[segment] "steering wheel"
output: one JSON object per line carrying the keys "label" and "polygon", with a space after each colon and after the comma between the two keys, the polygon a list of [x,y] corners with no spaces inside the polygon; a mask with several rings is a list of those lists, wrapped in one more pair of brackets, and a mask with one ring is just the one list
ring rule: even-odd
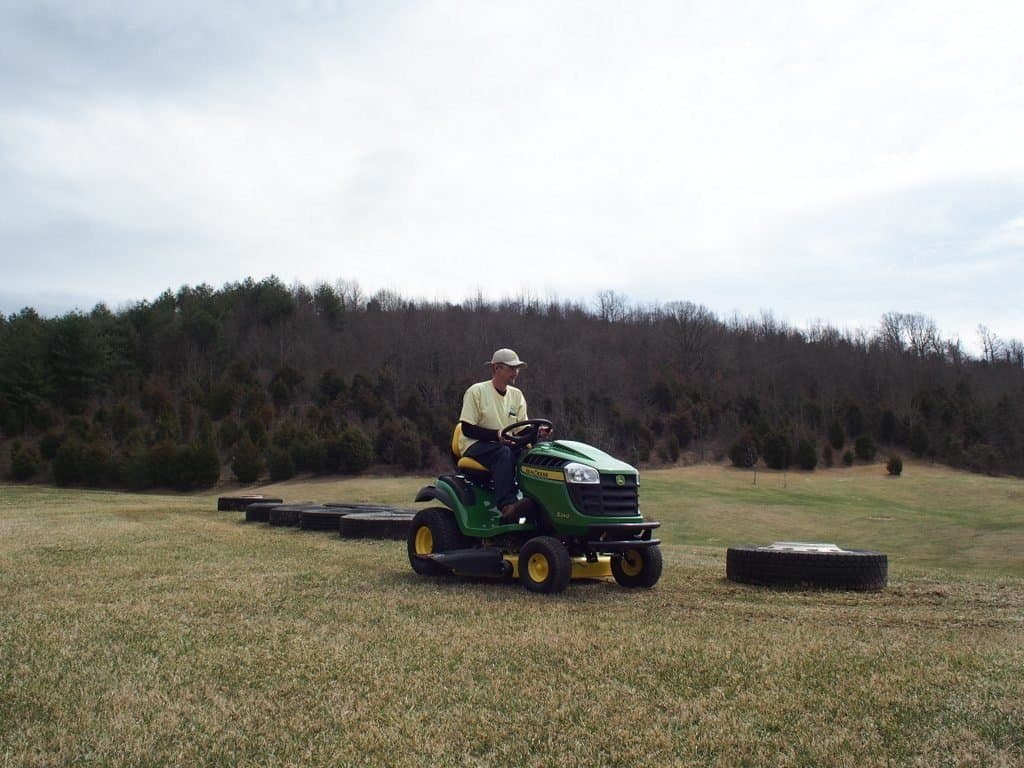
{"label": "steering wheel", "polygon": [[508,440],[514,443],[518,447],[523,447],[536,441],[541,427],[553,428],[553,424],[550,420],[544,419],[529,419],[510,424],[501,431],[500,436],[503,440]]}

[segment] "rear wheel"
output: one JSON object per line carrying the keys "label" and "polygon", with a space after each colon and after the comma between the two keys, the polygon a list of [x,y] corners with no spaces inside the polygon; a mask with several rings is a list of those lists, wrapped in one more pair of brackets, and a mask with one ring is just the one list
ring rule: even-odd
{"label": "rear wheel", "polygon": [[651,588],[659,581],[663,567],[663,560],[661,551],[658,545],[648,547],[626,550],[619,556],[612,558],[611,565],[612,573],[617,583],[624,587],[635,588]]}
{"label": "rear wheel", "polygon": [[420,575],[441,575],[448,572],[444,567],[422,556],[457,549],[463,545],[464,539],[450,510],[440,507],[434,507],[421,510],[416,514],[408,530],[407,541],[408,557],[413,570]]}
{"label": "rear wheel", "polygon": [[520,582],[529,590],[542,593],[556,593],[565,590],[570,581],[572,573],[572,564],[568,551],[562,543],[554,537],[542,536],[528,540],[520,551],[518,564]]}

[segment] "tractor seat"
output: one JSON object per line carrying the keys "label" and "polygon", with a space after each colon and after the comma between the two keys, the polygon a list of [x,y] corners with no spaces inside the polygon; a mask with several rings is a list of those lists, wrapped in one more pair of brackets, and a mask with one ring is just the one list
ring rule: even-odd
{"label": "tractor seat", "polygon": [[473,480],[478,481],[487,481],[490,477],[490,472],[488,468],[475,459],[467,456],[462,456],[459,447],[462,430],[461,423],[456,423],[452,436],[451,447],[451,451],[456,463],[456,467],[468,477]]}

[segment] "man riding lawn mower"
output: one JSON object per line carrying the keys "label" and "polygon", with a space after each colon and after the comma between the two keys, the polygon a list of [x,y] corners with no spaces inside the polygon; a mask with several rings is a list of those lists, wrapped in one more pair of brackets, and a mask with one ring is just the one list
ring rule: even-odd
{"label": "man riding lawn mower", "polygon": [[[661,523],[644,520],[639,510],[639,482],[637,469],[591,446],[570,440],[541,441],[538,436],[551,430],[553,423],[544,419],[529,419],[513,423],[500,430],[500,440],[520,449],[514,469],[522,500],[499,509],[492,472],[460,450],[461,424],[456,427],[451,447],[457,460],[456,471],[419,490],[416,502],[434,501],[444,505],[424,508],[415,515],[406,544],[412,568],[421,575],[457,574],[517,578],[529,590],[548,593],[562,592],[572,579],[611,576],[624,587],[654,587],[661,575],[663,562],[658,540],[651,534]],[[509,520],[508,511],[522,513]]]}

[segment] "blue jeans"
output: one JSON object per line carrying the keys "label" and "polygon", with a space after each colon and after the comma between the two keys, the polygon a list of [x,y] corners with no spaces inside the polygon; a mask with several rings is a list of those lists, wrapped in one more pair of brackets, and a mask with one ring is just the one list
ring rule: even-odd
{"label": "blue jeans", "polygon": [[517,501],[518,491],[515,474],[516,466],[521,448],[494,442],[479,441],[474,443],[466,450],[465,455],[478,461],[489,469],[493,478],[496,504],[499,509]]}

